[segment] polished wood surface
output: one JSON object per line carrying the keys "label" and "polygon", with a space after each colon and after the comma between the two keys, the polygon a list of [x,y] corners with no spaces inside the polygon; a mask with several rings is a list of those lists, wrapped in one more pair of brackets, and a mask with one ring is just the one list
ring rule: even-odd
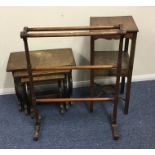
{"label": "polished wood surface", "polygon": [[128,32],[126,33],[133,32],[138,32],[138,28],[132,16],[113,16],[109,17],[90,17],[90,26],[102,26],[102,25],[106,26],[111,25],[115,25],[122,24],[124,29]]}
{"label": "polished wood surface", "polygon": [[[94,64],[99,65],[116,65],[117,61],[118,51],[95,51],[94,54]],[[128,73],[129,57],[128,53],[124,52],[123,51],[122,58],[122,69],[121,74],[122,76],[126,76]],[[116,69],[110,69],[112,68],[105,70],[95,70],[94,72],[95,76],[110,76],[108,75],[112,76],[116,75]]]}
{"label": "polished wood surface", "polygon": [[[40,81],[47,81],[58,80],[66,78],[65,77],[65,75],[63,74],[56,74],[54,75],[47,75],[41,76],[33,77],[33,81],[35,82]],[[29,82],[29,78],[27,77],[23,78],[21,78],[21,82],[24,83],[25,83]]]}
{"label": "polished wood surface", "polygon": [[[101,36],[105,35],[103,36],[115,35],[119,33],[124,33],[124,31],[116,30],[99,30],[102,32],[89,32],[91,31],[85,32],[57,32],[51,33],[53,32],[43,33],[44,32],[40,33],[33,33],[33,32],[25,34],[26,36],[30,38],[43,37],[67,37],[82,36]],[[95,29],[94,31],[96,31]]]}
{"label": "polished wood surface", "polygon": [[106,26],[77,26],[63,27],[30,27],[32,28],[27,27],[23,28],[27,31],[66,31],[83,30],[81,31],[86,30],[98,30],[103,29],[101,30],[106,29],[116,29],[120,28],[120,25],[108,25]]}
{"label": "polished wood surface", "polygon": [[101,98],[97,98],[93,97],[95,98],[48,98],[36,99],[36,102],[42,102],[46,103],[47,102],[67,102],[65,101],[72,102],[79,102],[86,101],[84,102],[89,101],[112,101],[115,99],[113,98],[104,98],[106,97],[103,98],[99,97]]}
{"label": "polished wood surface", "polygon": [[45,67],[39,68],[37,67],[32,69],[32,71],[38,70],[42,71],[40,70],[77,70],[81,69],[81,70],[96,69],[109,69],[116,68],[116,65],[110,65],[106,64],[108,65],[85,65],[81,66],[83,65],[79,66],[55,66],[48,68],[50,67]]}
{"label": "polished wood surface", "polygon": [[[68,48],[64,49],[51,49],[43,50],[31,51],[30,53],[32,65],[32,68],[41,68],[39,69],[45,68],[49,68],[55,66],[75,66],[75,62],[72,50]],[[23,52],[15,52],[11,53],[8,62],[7,69],[8,73],[9,71],[26,70],[27,68],[25,53]]]}
{"label": "polished wood surface", "polygon": [[[52,71],[33,71],[33,77],[35,77],[47,75],[56,75],[57,74],[58,75],[62,73],[63,74],[64,73],[68,73],[71,71],[67,70],[56,70]],[[14,71],[14,75],[15,79],[17,77],[28,77],[28,75],[27,71],[23,70],[25,71],[19,70],[21,71]]]}

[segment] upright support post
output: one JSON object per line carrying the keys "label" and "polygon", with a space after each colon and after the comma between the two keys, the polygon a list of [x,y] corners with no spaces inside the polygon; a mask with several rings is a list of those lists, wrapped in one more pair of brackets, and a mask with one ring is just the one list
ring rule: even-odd
{"label": "upright support post", "polygon": [[[121,82],[121,86],[120,93],[123,94],[124,93],[125,81],[125,76],[122,76]],[[125,43],[124,52],[128,53],[126,52],[128,52],[129,38],[127,38],[125,39]]]}
{"label": "upright support post", "polygon": [[[94,65],[94,40],[95,40],[93,36],[91,36],[90,39],[90,64],[93,65]],[[91,69],[90,72],[90,96],[93,97],[94,95],[94,91],[93,93],[94,89],[93,91],[94,87],[94,70]],[[92,100],[89,104],[89,112],[93,112],[93,102]]]}
{"label": "upright support post", "polygon": [[120,36],[121,38],[120,37],[119,49],[117,61],[117,68],[116,83],[115,90],[114,101],[113,106],[112,119],[111,117],[112,121],[112,129],[113,137],[116,141],[119,137],[119,136],[117,128],[117,110],[119,99],[119,95],[120,79],[121,74],[122,58],[122,53],[123,41],[123,37],[122,35]]}
{"label": "upright support post", "polygon": [[[32,105],[32,113],[34,114],[35,122],[35,127],[33,136],[33,140],[38,140],[39,136],[40,127],[41,121],[41,116],[36,107],[36,104],[34,90],[33,83],[32,68],[30,59],[30,55],[28,45],[27,37],[23,37],[25,51],[27,63],[27,68],[29,80],[29,85],[30,91],[29,89],[30,94],[30,98],[32,102],[31,101]],[[25,30],[24,33],[26,33],[26,28],[23,30]]]}
{"label": "upright support post", "polygon": [[137,33],[133,33],[131,44],[131,49],[130,54],[129,65],[128,74],[127,83],[126,98],[125,106],[124,110],[124,114],[128,114],[129,104],[130,96],[131,86],[132,74],[134,59],[135,53],[136,43]]}

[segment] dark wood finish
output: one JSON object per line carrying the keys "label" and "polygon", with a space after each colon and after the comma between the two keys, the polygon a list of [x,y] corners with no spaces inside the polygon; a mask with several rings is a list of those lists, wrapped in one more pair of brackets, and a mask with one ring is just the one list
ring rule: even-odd
{"label": "dark wood finish", "polygon": [[[68,48],[69,49],[51,49],[43,50],[31,51],[30,55],[31,57],[32,67],[33,69],[37,68],[42,69],[46,68],[50,68],[54,66],[64,66],[66,65],[71,66],[75,66],[75,61],[73,55],[72,50]],[[15,70],[15,71],[22,70],[26,70],[26,62],[25,53],[23,52],[15,52],[11,53],[9,58],[7,67],[7,71],[11,71],[11,72]],[[45,74],[47,73],[44,70]]]}
{"label": "dark wood finish", "polygon": [[[111,65],[116,66],[117,61],[118,51],[95,51],[94,54],[94,64],[99,65],[107,65],[107,64]],[[128,53],[123,52],[122,57],[122,69],[121,74],[122,76],[126,76],[128,73],[128,71],[129,57]],[[112,75],[112,76],[116,75],[117,71],[116,72],[116,68],[111,69],[110,67],[109,69],[103,70],[97,70],[93,72],[95,72],[95,76]]]}
{"label": "dark wood finish", "polygon": [[90,20],[90,26],[100,26],[105,25],[103,26],[114,25],[118,25],[122,24],[123,26],[123,30],[124,28],[127,32],[127,34],[129,33],[138,32],[138,28],[132,16],[112,16],[110,17],[91,17]]}
{"label": "dark wood finish", "polygon": [[[122,75],[122,79],[121,79],[121,89],[120,92],[122,94],[124,93],[124,87],[125,87],[125,75]],[[126,40],[125,40],[124,52],[127,53],[127,55],[128,55],[128,47],[129,47],[129,38],[126,38]],[[123,66],[122,66],[122,70],[123,70]],[[129,60],[128,60],[128,63],[129,63]],[[126,74],[126,76],[128,75]],[[128,56],[129,59],[129,56]],[[128,68],[127,69],[128,70]],[[122,64],[123,65],[123,64]]]}
{"label": "dark wood finish", "polygon": [[125,100],[125,104],[124,113],[127,114],[128,114],[129,106],[130,95],[131,87],[132,74],[134,59],[135,53],[136,43],[137,33],[134,33],[131,41],[131,49],[130,53],[129,66],[127,80],[127,87]]}
{"label": "dark wood finish", "polygon": [[23,93],[23,86],[20,81],[20,78],[19,77],[17,78],[14,77],[14,72],[12,72],[12,75],[14,80],[14,84],[15,92],[18,100],[17,104],[18,102],[18,107],[19,111],[24,111],[24,104],[22,93],[23,95],[22,91]]}
{"label": "dark wood finish", "polygon": [[[126,57],[128,59],[126,64],[127,64],[128,68],[125,70],[125,74],[121,75],[122,77],[121,87],[121,91],[119,92],[123,93],[124,92],[125,80],[125,76],[127,79],[127,84],[125,98],[125,104],[124,113],[127,114],[129,109],[129,103],[131,87],[132,74],[134,59],[135,52],[136,40],[138,29],[138,28],[132,16],[114,16],[112,17],[91,17],[90,20],[90,26],[100,26],[115,25],[119,24],[123,25],[123,29],[125,29],[127,33],[125,35],[126,38],[124,52],[123,54],[127,55],[128,54]],[[100,39],[98,38],[111,39],[117,39],[117,38],[113,36],[106,38],[107,37],[94,36],[91,38]],[[131,41],[131,49],[129,54],[128,53],[129,45],[129,38]],[[95,52],[95,48],[94,51],[92,48],[91,53],[94,53]],[[91,79],[91,83],[93,83],[93,80],[95,79]],[[91,30],[92,33],[95,30]],[[124,72],[124,68],[122,72],[123,74]],[[108,74],[106,75],[109,75],[109,71]],[[92,55],[94,54],[90,54]],[[103,72],[105,73],[107,72]],[[106,74],[102,74],[104,75]]]}
{"label": "dark wood finish", "polygon": [[[26,63],[25,52],[12,52],[10,54],[7,66],[7,71],[11,71],[13,74],[15,88],[16,94],[17,97],[19,102],[18,107],[20,111],[25,111],[26,114],[30,114],[30,107],[29,109],[30,104],[27,98],[27,93],[24,86],[29,84],[28,72],[26,70]],[[33,66],[43,66],[44,68],[44,61],[47,62],[46,65],[46,67],[51,66],[49,65],[53,64],[53,60],[55,60],[61,58],[62,61],[65,56],[65,53],[67,57],[67,61],[63,62],[62,63],[63,66],[65,62],[67,64],[65,65],[75,64],[74,58],[72,54],[72,50],[67,48],[68,49],[54,49],[31,51],[34,53],[32,54],[33,60]],[[53,71],[33,71],[33,81],[37,84],[39,83],[37,82],[42,82],[54,80],[54,81],[59,80],[64,80],[65,76],[69,77],[67,78],[69,79],[65,82],[68,82],[67,88],[66,92],[71,90],[72,88],[72,82],[70,81],[71,77],[70,70],[55,70]],[[39,55],[42,55],[42,58],[39,57]],[[53,57],[52,58],[52,59],[49,58]]]}
{"label": "dark wood finish", "polygon": [[122,54],[123,50],[122,52],[123,46],[123,37],[125,36],[121,36],[119,46],[119,50],[118,54],[117,58],[118,56],[117,61],[117,67],[118,65],[117,69],[116,80],[115,92],[114,99],[115,97],[113,110],[112,117],[112,124],[116,124],[117,118],[117,107],[119,100],[119,91],[120,83],[119,85],[120,81],[121,72],[122,64]]}
{"label": "dark wood finish", "polygon": [[41,115],[38,115],[37,119],[36,119],[34,132],[33,136],[33,140],[36,141],[38,140],[40,132],[41,120]]}
{"label": "dark wood finish", "polygon": [[[44,81],[57,80],[64,79],[65,76],[63,74],[60,74],[56,75],[49,75],[41,76],[33,77],[33,81],[36,82],[40,81]],[[23,78],[21,78],[21,83],[28,83],[29,82],[29,78],[27,77]]]}
{"label": "dark wood finish", "polygon": [[[105,30],[94,32],[64,32],[50,33],[52,32],[46,33],[36,33],[28,32],[29,28],[24,28],[24,30],[21,34],[21,38],[23,39],[27,63],[27,68],[29,80],[30,88],[30,95],[32,102],[32,109],[34,113],[35,119],[35,125],[34,140],[37,140],[39,136],[40,122],[40,114],[37,108],[36,107],[36,102],[53,102],[72,101],[113,101],[114,105],[112,115],[112,125],[117,125],[116,119],[117,117],[117,108],[119,96],[119,84],[121,72],[122,56],[123,39],[126,32],[122,27],[121,24],[119,28],[120,29],[115,30],[115,29],[108,28],[107,32]],[[54,99],[52,98],[44,99],[46,98],[39,99],[35,96],[33,88],[33,79],[32,72],[33,70],[42,68],[32,66],[31,61],[31,56],[29,51],[28,40],[29,37],[61,37],[80,36],[97,36],[95,35],[104,37],[105,36],[113,36],[115,35],[120,38],[119,50],[116,65],[93,65],[83,66],[79,66],[67,65],[69,66],[63,65],[55,65],[55,63],[54,62],[54,66],[50,66],[49,69],[54,70],[60,70],[87,69],[103,69],[116,68],[117,72],[116,79],[116,87],[115,94],[114,98],[77,98],[65,98],[57,99],[59,98]],[[43,69],[47,70],[49,68],[43,67]],[[93,31],[99,29],[95,28],[97,29],[93,29]],[[116,130],[114,127],[114,131]],[[91,30],[91,29],[92,28],[88,29]]]}
{"label": "dark wood finish", "polygon": [[118,140],[120,136],[119,135],[118,126],[116,124],[112,124],[112,130],[113,138],[114,140]]}
{"label": "dark wood finish", "polygon": [[[94,49],[94,37],[91,37],[90,40],[90,51],[91,49],[90,56],[90,64],[93,65],[94,63],[94,51],[93,53]],[[94,89],[93,91],[94,88],[94,79],[93,81],[94,77],[94,70],[90,70],[90,96],[93,97],[94,95],[93,96],[94,92],[93,93]],[[93,102],[90,102],[88,106],[89,110],[89,112],[93,112]]]}
{"label": "dark wood finish", "polygon": [[[68,73],[71,71],[67,70],[62,70],[64,71],[60,70],[56,70],[52,71],[33,71],[32,73],[34,78],[35,77],[49,75],[56,75],[54,76],[61,74]],[[28,77],[28,75],[27,71],[21,70],[17,71],[14,72],[14,77]]]}
{"label": "dark wood finish", "polygon": [[27,67],[27,71],[29,76],[29,86],[28,84],[29,97],[32,104],[31,105],[31,110],[33,115],[35,119],[35,131],[33,137],[34,140],[37,140],[37,136],[39,135],[40,125],[41,121],[40,120],[41,116],[35,104],[37,103],[34,102],[35,94],[33,82],[33,77],[31,67],[32,69],[31,62],[29,52],[29,50],[27,38],[23,38],[24,43],[25,53],[27,64],[26,62]]}

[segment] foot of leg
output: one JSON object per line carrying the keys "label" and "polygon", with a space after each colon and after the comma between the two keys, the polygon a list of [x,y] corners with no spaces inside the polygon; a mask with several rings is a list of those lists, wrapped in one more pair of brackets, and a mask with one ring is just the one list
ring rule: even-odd
{"label": "foot of leg", "polygon": [[112,132],[113,138],[114,140],[118,140],[119,139],[119,135],[118,128],[117,124],[112,124]]}
{"label": "foot of leg", "polygon": [[112,131],[112,135],[114,140],[118,140],[119,138],[119,133],[117,124],[116,119],[113,118],[113,115],[111,115],[111,123]]}
{"label": "foot of leg", "polygon": [[39,139],[39,135],[41,123],[41,118],[40,116],[35,125],[35,127],[33,136],[33,140],[36,141]]}

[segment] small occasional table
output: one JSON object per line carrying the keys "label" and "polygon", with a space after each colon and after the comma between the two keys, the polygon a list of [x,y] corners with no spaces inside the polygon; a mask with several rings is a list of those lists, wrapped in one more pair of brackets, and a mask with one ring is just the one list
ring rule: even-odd
{"label": "small occasional table", "polygon": [[[7,67],[7,72],[12,72],[14,83],[16,95],[18,99],[19,106],[19,110],[23,111],[24,110],[24,105],[27,105],[22,102],[26,102],[26,92],[25,88],[24,83],[29,82],[26,62],[25,52],[21,51],[23,52],[12,52],[9,57]],[[32,68],[41,68],[39,69],[49,68],[53,66],[74,66],[75,62],[73,54],[72,49],[68,48],[63,48],[65,49],[51,49],[41,50],[31,51]],[[68,88],[70,92],[72,88],[71,71],[68,70],[64,71],[33,71],[34,81],[46,81],[59,80],[64,79],[66,75],[68,79]]]}
{"label": "small occasional table", "polygon": [[[125,104],[124,113],[127,114],[128,114],[129,105],[130,95],[131,85],[132,75],[134,60],[136,44],[136,40],[137,36],[138,28],[132,16],[114,16],[112,17],[91,17],[90,20],[90,26],[105,26],[122,24],[124,29],[128,32],[127,33],[125,36],[126,40],[125,42],[124,51],[128,53],[128,49],[130,49],[130,51],[128,63],[127,74],[124,76],[122,76],[122,80],[121,91],[123,92],[125,81],[125,77],[127,77],[127,81],[125,99]],[[90,62],[93,66],[95,59],[94,54],[95,56],[95,40],[97,39],[101,39],[101,37],[99,36],[91,36],[91,43]],[[94,72],[92,69],[90,78],[91,96],[92,94],[93,96],[94,75],[95,77]],[[93,102],[91,102],[89,106],[90,111],[93,111]],[[107,38],[110,39],[114,39],[112,38]],[[131,41],[131,44],[128,42]],[[106,39],[105,37],[104,39]],[[130,47],[128,46],[130,45]],[[104,62],[103,63],[104,65]]]}

